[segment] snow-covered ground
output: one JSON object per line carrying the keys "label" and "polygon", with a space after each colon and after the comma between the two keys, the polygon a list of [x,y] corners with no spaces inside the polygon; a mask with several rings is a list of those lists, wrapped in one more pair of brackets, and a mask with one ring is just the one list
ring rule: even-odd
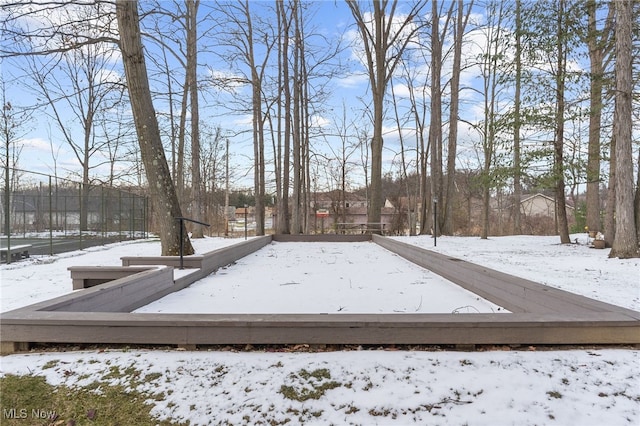
{"label": "snow-covered ground", "polygon": [[421,247],[534,281],[605,302],[640,311],[640,259],[608,259],[609,248],[602,250],[591,248],[586,234],[575,234],[570,237],[574,244],[566,245],[560,244],[559,237],[549,236],[514,236],[496,237],[485,240],[473,237],[438,237],[434,248],[433,239],[426,237],[396,237],[399,241],[415,244]]}
{"label": "snow-covered ground", "polygon": [[271,245],[240,260],[235,264],[199,281],[183,291],[171,294],[160,300],[137,310],[136,312],[191,313],[411,313],[447,313],[506,312],[502,308],[392,253],[372,242],[341,244],[321,242],[316,243],[274,242]]}
{"label": "snow-covered ground", "polygon": [[[532,347],[518,350],[503,347],[487,352],[466,352],[377,349],[328,352],[250,351],[113,350],[18,354],[0,357],[0,374],[43,374],[50,383],[83,386],[107,376],[109,369],[119,365],[121,372],[132,366],[149,380],[136,380],[141,391],[148,392],[158,417],[200,424],[257,424],[282,423],[289,420],[289,424],[343,424],[542,425],[640,425],[640,350],[630,348],[547,350]],[[499,237],[484,241],[476,238],[439,237],[435,249],[431,237],[401,238],[423,247],[614,304],[640,310],[640,260],[607,259],[608,250],[589,249],[584,236],[576,234],[579,244],[559,245],[557,237]],[[0,267],[0,304],[2,312],[72,291],[67,267],[78,265],[119,265],[121,255],[158,255],[159,241],[116,244],[53,257],[42,257]],[[339,267],[338,259],[350,259],[355,264],[362,247],[346,243],[329,245],[305,244],[288,253],[290,246],[282,242],[262,249],[290,261],[273,267],[285,270],[283,278],[271,284],[280,299],[321,298],[314,285],[322,272],[305,266],[318,259],[336,276],[353,287],[355,273],[364,273],[348,262]],[[371,256],[379,257],[362,269],[371,269],[373,264],[383,264],[385,272],[371,273],[366,282],[366,294],[344,290],[327,309],[377,312],[381,305],[388,312],[404,308],[410,312],[420,303],[414,293],[412,303],[401,305],[389,293],[387,305],[369,294],[385,288],[397,257],[376,250]],[[250,256],[209,279],[219,283],[242,272],[258,258]],[[427,287],[439,281],[432,274],[418,270],[419,275],[391,281],[414,283],[414,287]],[[199,253],[239,241],[208,238],[194,241]],[[255,285],[264,285],[264,275],[253,274]],[[219,285],[233,288],[235,284],[231,281]],[[413,267],[402,264],[402,274]],[[362,299],[375,301],[369,307]],[[248,291],[235,289],[238,296]]]}

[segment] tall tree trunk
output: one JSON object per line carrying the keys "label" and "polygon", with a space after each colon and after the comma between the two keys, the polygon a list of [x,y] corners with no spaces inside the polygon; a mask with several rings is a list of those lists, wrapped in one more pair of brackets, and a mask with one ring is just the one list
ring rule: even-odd
{"label": "tall tree trunk", "polygon": [[[484,161],[482,175],[483,202],[482,213],[482,220],[481,239],[487,239],[490,232],[490,222],[491,210],[490,202],[492,183],[493,178],[491,174],[494,161],[496,146],[497,126],[496,122],[497,118],[496,112],[498,100],[497,98],[499,73],[498,66],[498,58],[500,46],[499,38],[500,34],[499,30],[502,26],[503,12],[503,3],[499,3],[499,9],[495,13],[498,21],[492,24],[495,34],[488,36],[486,56],[482,65],[484,70],[483,74],[484,106],[485,119],[483,125],[483,153]],[[495,8],[494,4],[491,8]]]}
{"label": "tall tree trunk", "polygon": [[[140,147],[140,151],[146,174],[151,197],[159,224],[162,255],[178,255],[180,250],[180,223],[176,218],[182,215],[161,140],[158,124],[152,101],[141,39],[137,1],[127,0],[116,0],[116,13],[120,35],[120,46],[130,100]],[[185,231],[183,240],[184,254],[193,254],[194,250]]]}
{"label": "tall tree trunk", "polygon": [[520,108],[521,98],[522,72],[522,48],[521,43],[522,29],[521,0],[516,0],[515,21],[515,45],[515,82],[514,105],[514,136],[513,159],[514,157],[513,170],[514,198],[513,200],[514,234],[522,234],[521,215],[521,200],[522,196],[521,175],[521,145],[520,141],[521,121],[521,112]]}
{"label": "tall tree trunk", "polygon": [[185,77],[183,88],[178,135],[177,161],[176,176],[175,180],[178,200],[182,204],[185,200],[185,174],[184,167],[185,149],[186,127],[186,122],[189,94],[188,73]]}
{"label": "tall tree trunk", "polygon": [[451,235],[453,232],[453,205],[457,149],[458,118],[459,104],[459,91],[460,83],[462,42],[465,28],[473,5],[473,1],[468,5],[466,17],[464,13],[464,4],[463,0],[458,0],[456,24],[454,28],[454,53],[451,84],[451,98],[447,155],[447,179],[444,200],[444,210],[443,233]]}
{"label": "tall tree trunk", "polygon": [[[203,222],[203,216],[202,183],[201,176],[201,163],[200,158],[201,152],[200,143],[199,120],[199,105],[198,100],[199,94],[197,76],[197,13],[199,5],[199,0],[187,0],[186,7],[187,5],[187,70],[189,86],[191,113],[191,168],[192,180],[191,191],[192,195],[191,200],[191,218]],[[192,228],[192,238],[203,238],[203,226],[196,224]]]}
{"label": "tall tree trunk", "polygon": [[[279,58],[281,73],[279,73],[280,85],[282,93],[282,102],[277,103],[284,112],[284,125],[278,133],[278,139],[282,141],[278,148],[277,164],[279,164],[280,173],[276,172],[277,178],[280,182],[278,189],[277,211],[278,211],[276,228],[277,233],[286,234],[290,233],[289,222],[289,191],[290,179],[289,179],[291,132],[291,97],[289,71],[289,59],[290,19],[287,15],[284,2],[278,0],[277,5],[279,12],[279,22],[281,26],[281,32],[282,42],[279,43],[280,49],[280,58]],[[282,143],[284,146],[284,152],[282,152]],[[279,123],[283,120],[279,117]]]}
{"label": "tall tree trunk", "polygon": [[374,224],[370,228],[375,229],[381,221],[382,195],[382,153],[383,143],[382,127],[384,116],[384,96],[386,88],[386,56],[388,45],[387,35],[385,31],[385,16],[384,5],[379,1],[374,1],[374,28],[375,46],[373,54],[376,66],[371,75],[371,87],[373,96],[374,110],[373,136],[371,142],[371,173],[370,196],[367,217],[368,222]]}
{"label": "tall tree trunk", "polygon": [[616,81],[614,123],[614,137],[616,141],[616,187],[615,236],[609,256],[623,258],[640,257],[640,253],[635,223],[632,148],[632,92],[633,86],[632,75],[632,24],[633,6],[631,0],[617,0],[616,5],[616,27],[615,31],[616,45],[616,60],[615,69]]}
{"label": "tall tree trunk", "polygon": [[[431,103],[429,135],[429,139],[431,159],[430,165],[431,175],[431,192],[435,208],[438,199],[442,206],[442,110],[441,87],[442,49],[442,42],[440,37],[437,0],[432,0],[432,16],[437,17],[432,22],[431,47]],[[437,223],[432,224],[433,232],[440,233],[441,213],[437,212],[434,217]]]}
{"label": "tall tree trunk", "polygon": [[299,21],[297,13],[294,22],[294,32],[295,48],[293,54],[293,120],[293,178],[291,232],[293,234],[300,234],[302,230],[301,219],[302,161],[302,149],[301,144],[302,134],[302,79],[300,65],[302,53],[300,49],[301,40],[300,37]]}
{"label": "tall tree trunk", "polygon": [[613,133],[610,145],[609,176],[607,191],[607,197],[604,220],[604,235],[606,247],[611,247],[615,238],[616,192],[616,176],[617,172],[616,149],[616,137]]}
{"label": "tall tree trunk", "polygon": [[555,189],[556,205],[556,215],[558,222],[558,230],[562,244],[566,244],[570,243],[566,210],[565,182],[564,175],[564,119],[565,99],[566,55],[564,38],[565,26],[565,0],[559,0],[559,10],[557,18],[557,53],[556,100],[555,136],[554,145],[554,178],[556,181]]}
{"label": "tall tree trunk", "polygon": [[599,39],[596,23],[596,0],[588,0],[587,4],[588,20],[588,27],[587,42],[589,51],[590,67],[590,111],[589,122],[588,155],[586,175],[587,180],[586,201],[586,224],[589,230],[601,231],[600,208],[600,138],[602,110],[602,93],[604,72],[603,67],[603,42]]}
{"label": "tall tree trunk", "polygon": [[299,21],[299,38],[300,58],[301,96],[302,104],[301,108],[302,118],[301,123],[302,127],[301,150],[302,148],[301,159],[302,163],[301,172],[302,176],[301,181],[301,202],[302,228],[304,233],[309,233],[310,229],[309,212],[310,172],[310,134],[311,122],[309,90],[309,77],[307,68],[305,46],[304,22],[302,18],[302,10],[296,15]]}

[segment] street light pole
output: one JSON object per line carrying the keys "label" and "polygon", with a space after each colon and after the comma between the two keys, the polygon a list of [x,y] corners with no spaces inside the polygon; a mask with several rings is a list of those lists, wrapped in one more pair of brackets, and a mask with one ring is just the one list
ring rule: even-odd
{"label": "street light pole", "polygon": [[247,212],[248,206],[246,203],[244,206],[244,220],[245,236],[245,240],[247,240]]}

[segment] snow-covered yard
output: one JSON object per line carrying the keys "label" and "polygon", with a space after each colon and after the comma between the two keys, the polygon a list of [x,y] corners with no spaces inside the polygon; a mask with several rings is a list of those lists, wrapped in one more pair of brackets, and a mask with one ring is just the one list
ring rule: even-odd
{"label": "snow-covered yard", "polygon": [[[115,366],[147,379],[134,381],[138,390],[147,392],[157,418],[201,424],[358,424],[581,425],[636,425],[640,423],[640,350],[632,348],[580,348],[565,350],[499,347],[487,352],[469,352],[353,347],[349,350],[309,352],[304,345],[293,352],[286,348],[239,352],[234,348],[211,351],[150,350],[144,349],[29,353],[4,356],[0,359],[0,374],[43,374],[49,383],[86,387],[95,381],[124,380],[109,378],[107,372]],[[263,248],[263,255],[250,256],[192,287],[178,306],[196,313],[204,309],[191,303],[200,299],[209,300],[202,305],[218,311],[229,303],[231,311],[238,308],[231,296],[244,301],[254,291],[262,296],[244,306],[265,309],[264,298],[275,291],[269,310],[275,312],[311,300],[308,310],[366,312],[414,311],[424,287],[447,285],[428,272],[419,270],[379,248],[348,243],[326,245],[281,243]],[[640,261],[607,259],[608,250],[589,249],[584,236],[576,234],[579,244],[559,245],[557,237],[505,237],[482,240],[476,238],[440,237],[435,248],[430,237],[406,237],[401,240],[630,309],[640,310]],[[67,266],[84,265],[119,265],[121,256],[159,254],[159,241],[118,244],[54,257],[42,257],[1,267],[0,308],[2,312],[72,291]],[[238,241],[209,238],[193,241],[200,253]],[[463,305],[452,294],[421,303],[422,312],[438,309],[437,300],[456,299],[455,307]],[[279,277],[269,284],[264,271],[247,272],[261,263]],[[339,287],[327,287],[339,296],[331,300],[321,289],[329,281]],[[271,286],[265,290],[238,286],[242,282]],[[225,302],[213,309],[211,295]],[[391,282],[398,283],[402,290],[387,285]]]}

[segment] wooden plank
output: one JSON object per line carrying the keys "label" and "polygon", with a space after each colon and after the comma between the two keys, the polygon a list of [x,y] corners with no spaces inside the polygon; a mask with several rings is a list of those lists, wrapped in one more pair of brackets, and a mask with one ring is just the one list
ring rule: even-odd
{"label": "wooden plank", "polygon": [[39,304],[39,310],[58,311],[95,312],[128,312],[150,303],[149,300],[155,300],[155,294],[159,291],[173,286],[173,268],[167,267],[147,270],[115,280],[98,287],[94,287],[58,297],[43,304]]}
{"label": "wooden plank", "polygon": [[147,270],[154,268],[152,267],[129,267],[107,266],[73,266],[66,268],[70,271],[71,279],[72,277],[73,290],[77,290],[91,287],[102,284]]}
{"label": "wooden plank", "polygon": [[[180,267],[180,256],[125,256],[120,258],[123,267],[129,267],[135,265],[159,265],[170,266],[176,268]],[[183,257],[183,266],[188,269],[195,268],[201,268],[204,255],[191,255]]]}
{"label": "wooden plank", "polygon": [[620,312],[635,318],[640,318],[640,313],[617,306],[595,300],[498,271],[476,264],[447,256],[415,246],[384,237],[374,235],[373,241],[385,248],[412,262],[424,267],[466,289],[494,303],[499,305],[512,312],[520,312],[557,313],[566,314],[611,311]]}
{"label": "wooden plank", "polygon": [[204,255],[204,259],[202,263],[203,272],[208,275],[221,267],[226,266],[262,248],[272,242],[272,236],[269,235],[255,238],[236,244],[209,252]]}
{"label": "wooden plank", "polygon": [[640,344],[640,324],[621,315],[603,314],[596,320],[590,317],[574,318],[557,317],[552,320],[536,314],[469,314],[463,315],[429,314],[344,315],[340,314],[322,315],[232,315],[110,314],[104,313],[91,315],[71,312],[41,312],[42,318],[24,318],[4,319],[0,327],[4,340],[17,341],[72,343],[216,344],[316,343],[321,344],[501,344]]}

